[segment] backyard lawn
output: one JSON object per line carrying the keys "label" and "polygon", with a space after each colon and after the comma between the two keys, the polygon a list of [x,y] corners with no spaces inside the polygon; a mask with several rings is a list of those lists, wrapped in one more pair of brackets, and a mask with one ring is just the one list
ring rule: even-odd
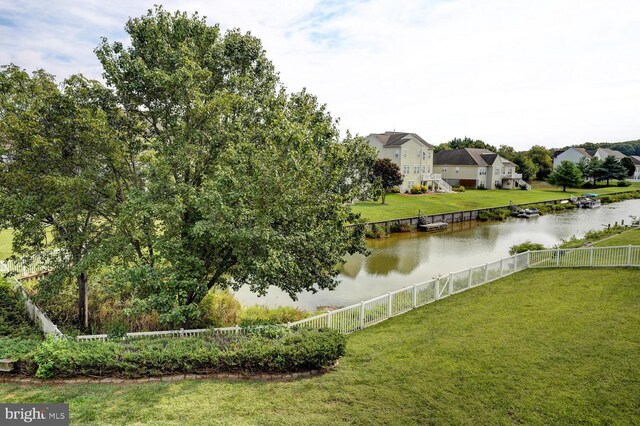
{"label": "backyard lawn", "polygon": [[629,230],[623,233],[604,240],[593,245],[595,246],[602,247],[624,246],[629,245],[640,245],[640,229],[632,229],[634,230]]}
{"label": "backyard lawn", "polygon": [[544,184],[535,185],[531,191],[513,190],[470,190],[460,193],[434,193],[421,195],[387,194],[385,205],[372,201],[354,203],[352,207],[355,212],[359,213],[368,221],[380,221],[400,218],[415,217],[421,209],[423,214],[434,214],[493,207],[508,206],[510,201],[519,204],[533,203],[543,201],[567,198],[573,195],[578,195],[591,192],[602,194],[635,190],[640,189],[640,183],[633,183],[632,186],[624,188],[613,186],[594,189],[567,189],[566,193],[560,189]]}
{"label": "backyard lawn", "polygon": [[204,380],[130,385],[77,385],[55,386],[0,385],[0,402],[69,403],[73,424],[421,424],[640,424],[640,269],[611,269],[583,270],[564,269],[528,270],[425,306],[350,336],[346,355],[334,372],[323,376],[281,383]]}

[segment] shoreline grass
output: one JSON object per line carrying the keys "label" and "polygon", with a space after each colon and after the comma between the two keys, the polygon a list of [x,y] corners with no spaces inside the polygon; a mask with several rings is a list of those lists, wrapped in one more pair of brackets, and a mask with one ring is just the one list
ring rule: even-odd
{"label": "shoreline grass", "polygon": [[210,380],[132,385],[109,385],[25,386],[0,384],[0,402],[70,403],[72,424],[447,424],[591,424],[640,423],[640,295],[640,269],[618,268],[614,269],[564,269],[528,270],[426,306],[349,336],[346,354],[335,371],[324,376],[279,383],[247,381],[233,382]]}
{"label": "shoreline grass", "polygon": [[421,195],[388,194],[386,198],[386,204],[382,205],[379,201],[369,201],[357,202],[352,205],[353,211],[360,214],[366,221],[371,222],[413,217],[418,215],[419,209],[424,214],[436,214],[495,207],[508,206],[511,200],[516,204],[528,204],[568,198],[572,195],[579,195],[590,192],[596,192],[602,195],[620,192],[628,192],[640,189],[640,183],[634,183],[628,187],[609,186],[591,189],[577,188],[568,188],[566,193],[557,188],[544,185],[536,185],[531,191],[515,190],[469,190],[459,193],[433,193]]}

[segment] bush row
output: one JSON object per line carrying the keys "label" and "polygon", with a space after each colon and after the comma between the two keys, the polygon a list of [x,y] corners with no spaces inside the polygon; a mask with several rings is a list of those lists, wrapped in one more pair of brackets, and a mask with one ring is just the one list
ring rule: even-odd
{"label": "bush row", "polygon": [[482,211],[478,213],[477,220],[482,221],[502,221],[506,219],[511,216],[511,211],[506,209],[494,209],[496,210]]}
{"label": "bush row", "polygon": [[230,336],[206,336],[178,339],[142,339],[123,341],[78,341],[70,339],[48,339],[28,355],[23,367],[25,372],[40,378],[84,376],[102,376],[131,378],[182,373],[203,374],[217,372],[293,372],[317,369],[333,364],[345,351],[346,337],[335,330],[292,330],[284,328],[271,334],[249,332]]}

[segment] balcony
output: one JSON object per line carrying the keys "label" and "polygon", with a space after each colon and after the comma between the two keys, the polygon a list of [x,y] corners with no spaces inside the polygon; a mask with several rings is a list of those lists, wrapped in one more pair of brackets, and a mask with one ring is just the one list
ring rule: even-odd
{"label": "balcony", "polygon": [[522,179],[522,174],[514,173],[508,173],[502,175],[502,179]]}
{"label": "balcony", "polygon": [[440,180],[442,179],[442,175],[440,174],[423,174],[422,177],[422,181],[427,181]]}

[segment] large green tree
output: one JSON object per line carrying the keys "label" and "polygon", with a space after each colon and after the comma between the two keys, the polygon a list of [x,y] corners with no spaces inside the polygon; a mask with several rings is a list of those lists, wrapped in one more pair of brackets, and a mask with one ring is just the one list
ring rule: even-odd
{"label": "large green tree", "polygon": [[530,149],[526,154],[533,162],[538,168],[537,177],[542,180],[547,178],[553,169],[553,161],[551,153],[548,149],[543,146],[537,145],[533,145]]}
{"label": "large green tree", "polygon": [[119,253],[120,271],[114,282],[138,300],[140,309],[159,311],[168,323],[187,323],[197,316],[197,305],[211,287],[247,287],[263,295],[270,286],[277,286],[294,298],[298,292],[335,288],[338,267],[345,253],[365,252],[362,230],[343,227],[356,220],[347,203],[365,192],[374,155],[362,138],[340,138],[336,123],[315,97],[306,92],[287,94],[257,38],[234,29],[223,34],[217,26],[209,26],[202,17],[178,12],[171,14],[158,7],[142,17],[129,20],[126,29],[131,39],[129,47],[105,39],[95,51],[104,67],[104,78],[115,91],[126,114],[147,124],[140,136],[143,148],[137,157],[141,185],[126,190],[116,220],[119,237],[112,239],[113,254]]}
{"label": "large green tree", "polygon": [[564,191],[566,192],[567,186],[572,187],[579,187],[583,181],[583,176],[575,163],[565,160],[549,175],[547,179],[550,184],[555,185],[562,186]]}
{"label": "large green tree", "polygon": [[402,184],[403,178],[398,165],[387,158],[383,159],[379,159],[374,163],[372,171],[372,179],[375,185],[379,185],[381,189],[381,204],[385,203],[386,194],[393,188]]}
{"label": "large green tree", "polygon": [[15,253],[30,255],[45,252],[54,268],[54,274],[43,282],[42,292],[53,291],[71,276],[77,281],[78,301],[78,322],[81,327],[88,328],[88,302],[87,281],[89,271],[96,266],[96,261],[91,255],[93,249],[98,246],[108,232],[110,223],[99,219],[104,211],[111,209],[115,200],[112,163],[119,148],[108,120],[108,114],[100,105],[114,100],[100,83],[77,76],[69,77],[60,88],[51,75],[39,70],[31,75],[13,65],[2,68],[0,79],[0,149],[2,172],[0,176],[0,225],[14,230],[13,249]]}
{"label": "large green tree", "polygon": [[521,153],[517,153],[515,157],[512,161],[517,165],[517,172],[522,174],[525,181],[529,182],[535,178],[539,170],[538,166],[527,156]]}
{"label": "large green tree", "polygon": [[437,152],[443,150],[450,150],[468,148],[477,148],[486,149],[495,152],[497,151],[496,147],[488,144],[481,140],[475,140],[466,136],[463,138],[455,138],[446,143],[441,144],[435,147],[434,151]]}
{"label": "large green tree", "polygon": [[620,160],[609,154],[605,159],[602,164],[603,175],[603,179],[607,179],[606,180],[607,187],[609,184],[611,179],[623,179],[628,176],[627,172],[627,168],[622,164]]}

